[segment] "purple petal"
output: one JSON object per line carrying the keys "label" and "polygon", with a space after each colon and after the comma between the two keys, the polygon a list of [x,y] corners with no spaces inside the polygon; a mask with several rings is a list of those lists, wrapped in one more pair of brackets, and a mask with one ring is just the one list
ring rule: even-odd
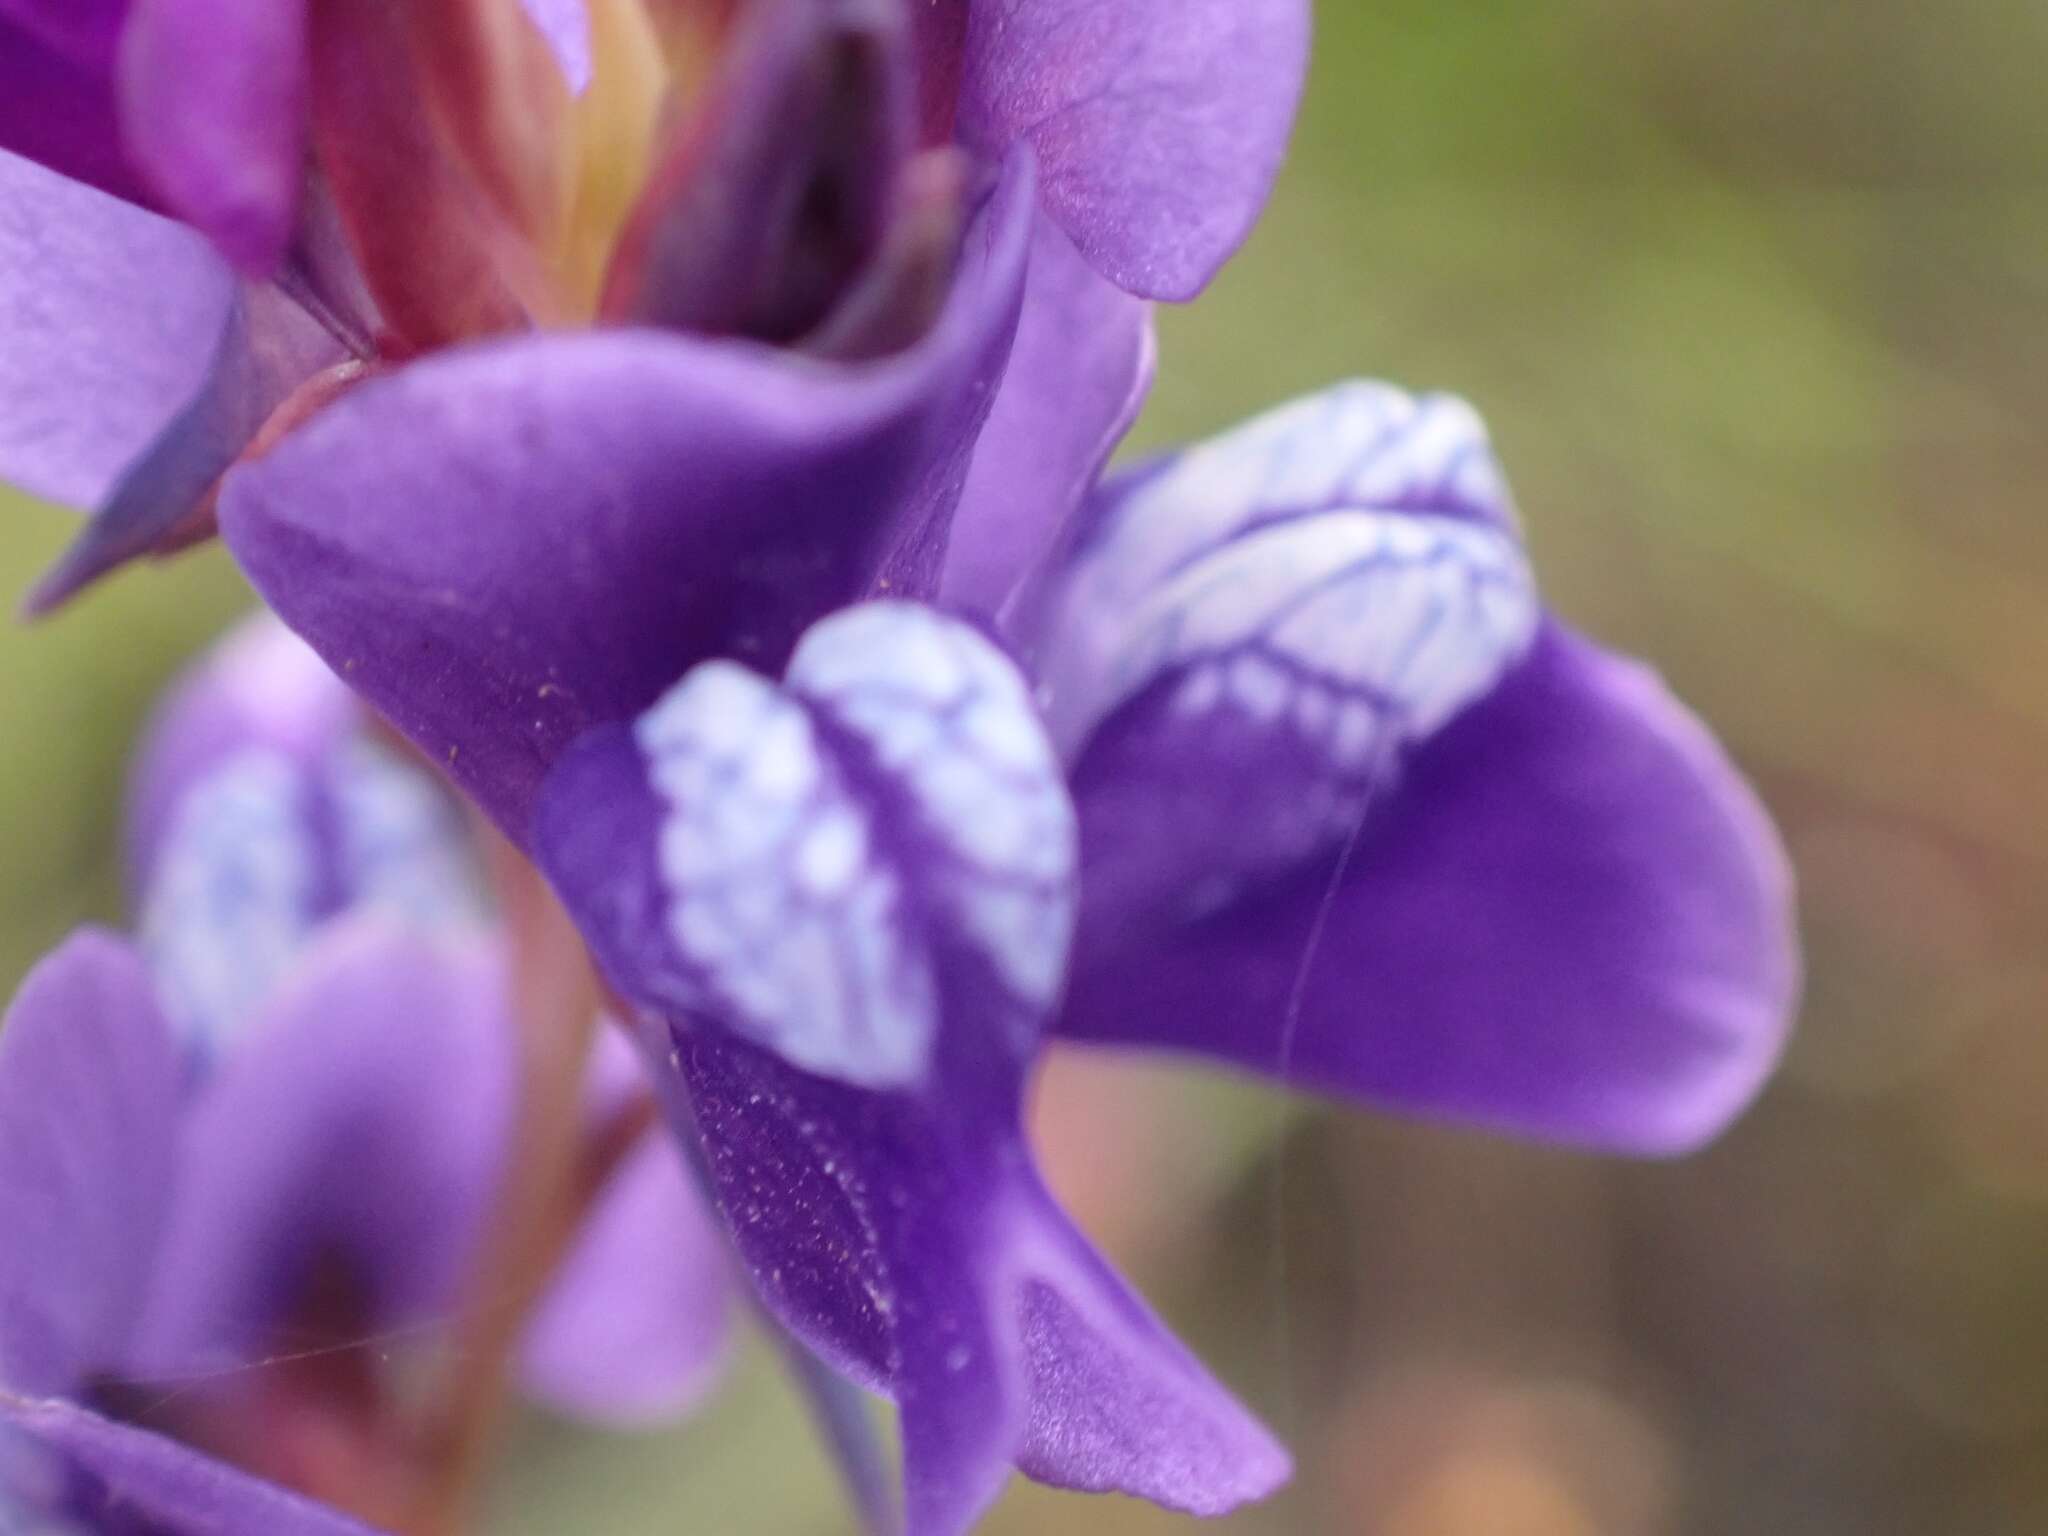
{"label": "purple petal", "polygon": [[[1145,693],[1177,688],[1178,712],[1191,718],[1228,703],[1272,737],[1307,732],[1348,775],[1375,751],[1376,719],[1398,715],[1393,735],[1404,740],[1426,732],[1492,683],[1527,643],[1536,621],[1535,594],[1504,485],[1479,419],[1464,402],[1441,396],[1413,397],[1385,385],[1350,383],[1277,409],[1171,460],[1108,484],[1091,503],[1045,578],[1013,606],[1014,641],[1036,668],[1049,726],[1070,761],[1104,719]],[[1285,719],[1299,683],[1306,693],[1300,722]]]}
{"label": "purple petal", "polygon": [[[592,1214],[529,1327],[522,1351],[521,1382],[529,1395],[555,1409],[584,1419],[630,1427],[676,1417],[694,1406],[716,1382],[728,1360],[732,1336],[732,1282],[723,1241],[672,1140],[654,1135],[630,1155]],[[602,1039],[598,1061],[600,1114],[616,1110],[641,1085],[641,1069],[621,1034],[612,1029]]]}
{"label": "purple petal", "polygon": [[1271,1437],[1170,1338],[1042,1193],[1017,1130],[1014,1108],[958,1086],[924,1099],[868,1094],[797,1074],[762,1054],[697,1032],[678,1032],[677,1050],[725,1212],[762,1298],[781,1320],[856,1378],[897,1398],[902,1409],[910,1536],[945,1536],[967,1529],[999,1489],[1011,1464],[1060,1487],[1125,1491],[1194,1513],[1217,1514],[1270,1492],[1287,1477],[1288,1459]]}
{"label": "purple petal", "polygon": [[44,498],[83,508],[100,504],[161,431],[203,388],[235,300],[235,281],[204,241],[187,229],[0,151],[0,295],[5,295],[4,346],[0,346],[0,477]]}
{"label": "purple petal", "polygon": [[1249,233],[1279,168],[1305,76],[1309,30],[1308,0],[997,0],[968,9],[960,68],[958,135],[970,146],[991,154],[1020,137],[1030,142],[1042,165],[1042,201],[1090,262],[1127,290],[1146,297],[1183,300],[1197,293]]}
{"label": "purple petal", "polygon": [[111,38],[68,37],[61,24],[40,32],[33,17],[27,23],[0,18],[0,158],[10,151],[66,177],[143,206],[152,202],[126,152],[119,125],[111,76],[113,53]]}
{"label": "purple petal", "polygon": [[0,28],[18,29],[56,52],[88,64],[103,65],[112,58],[123,22],[130,7],[130,0],[0,0]]}
{"label": "purple petal", "polygon": [[254,277],[273,273],[291,236],[304,174],[308,81],[306,0],[133,0],[120,45],[120,115],[133,156],[165,207],[208,236],[231,263]]}
{"label": "purple petal", "polygon": [[297,962],[317,928],[341,912],[377,909],[421,933],[475,930],[483,915],[480,878],[454,802],[428,774],[371,741],[357,701],[311,649],[266,614],[246,622],[200,662],[160,708],[143,747],[132,787],[129,840],[138,931],[168,1016],[201,1074],[246,1036],[276,986]]}
{"label": "purple petal", "polygon": [[[597,732],[566,759],[543,793],[537,831],[542,860],[615,983],[638,1003],[676,1014],[707,1016],[807,1071],[878,1089],[917,1086],[941,1068],[944,977],[950,963],[970,963],[1006,1000],[990,1014],[1018,1019],[1018,1032],[979,1042],[973,1050],[1021,1064],[1060,982],[1071,922],[1072,813],[1018,673],[974,630],[915,605],[874,602],[818,623],[794,653],[785,690],[727,661],[697,667],[627,731]],[[878,803],[870,780],[879,769],[907,801]],[[940,933],[926,932],[918,914],[946,913]]]}
{"label": "purple petal", "polygon": [[1098,1264],[1040,1192],[1018,1129],[1022,1076],[1060,984],[1072,921],[1072,827],[1057,767],[1017,670],[972,628],[911,604],[869,603],[818,623],[797,647],[781,689],[726,662],[697,668],[628,731],[612,727],[577,747],[546,785],[537,825],[542,861],[616,986],[675,1020],[672,1055],[738,1248],[769,1310],[847,1374],[898,1399],[903,1415],[907,1515],[914,1536],[963,1532],[995,1494],[1013,1461],[1074,1486],[1116,1486],[1190,1508],[1226,1508],[1284,1475],[1284,1457]]}
{"label": "purple petal", "polygon": [[85,1485],[76,1496],[85,1507],[74,1511],[102,1531],[148,1530],[154,1536],[377,1536],[368,1527],[156,1434],[121,1425],[66,1402],[27,1399],[0,1392],[0,1431],[12,1432],[56,1457],[81,1476]]}
{"label": "purple petal", "polygon": [[521,0],[526,13],[546,39],[560,66],[572,93],[580,95],[590,84],[593,68],[590,22],[586,0]]}
{"label": "purple petal", "polygon": [[982,432],[954,522],[940,594],[950,605],[993,616],[1024,575],[1042,560],[1136,417],[1151,383],[1155,353],[1149,306],[1125,294],[1083,261],[1066,235],[1042,215],[1035,226],[1031,262],[1019,331],[996,403]]}
{"label": "purple petal", "polygon": [[29,615],[48,613],[109,572],[130,560],[189,541],[190,526],[217,482],[297,387],[344,356],[340,345],[279,288],[245,288],[232,300],[200,388],[127,469],[76,539],[37,584],[24,604]]}
{"label": "purple petal", "polygon": [[812,363],[750,345],[636,331],[525,339],[436,358],[363,386],[225,483],[220,512],[224,535],[272,607],[523,843],[538,782],[568,742],[597,724],[629,719],[694,662],[721,653],[777,664],[807,621],[880,582],[907,592],[929,591],[970,447],[1015,326],[1030,218],[1029,164],[1016,164],[972,228],[947,312],[916,350],[879,364],[841,367]]}
{"label": "purple petal", "polygon": [[1753,1097],[1779,1051],[1798,987],[1790,884],[1781,850],[1762,808],[1702,727],[1644,670],[1553,626],[1502,686],[1412,753],[1395,788],[1372,810],[1338,871],[1328,857],[1210,914],[1118,908],[1118,893],[1150,884],[1128,870],[1157,856],[1163,826],[1131,827],[1121,814],[1147,797],[1130,765],[1144,722],[1091,748],[1075,778],[1084,826],[1084,947],[1060,1030],[1075,1037],[1198,1051],[1316,1088],[1545,1136],[1659,1153],[1686,1150],[1714,1134]]}
{"label": "purple petal", "polygon": [[370,1331],[402,1330],[432,1321],[448,1306],[471,1255],[502,1151],[511,1092],[511,1040],[499,958],[491,947],[422,940],[370,918],[332,928],[293,973],[247,1044],[226,1059],[189,1108],[183,1165],[135,1374],[145,1377],[231,1367],[277,1353],[305,1323],[306,1280],[316,1262],[336,1269],[367,1313]]}
{"label": "purple petal", "polygon": [[1168,1331],[1034,1183],[1035,1201],[1017,1238],[1024,1274],[1018,1321],[1030,1403],[1025,1441],[1016,1456],[1020,1469],[1037,1481],[1088,1492],[1126,1492],[1193,1515],[1213,1517],[1269,1495],[1289,1479],[1292,1463],[1284,1450]]}
{"label": "purple petal", "polygon": [[1469,408],[1349,385],[1280,411],[1107,492],[1027,620],[1053,730],[1070,760],[1083,831],[1083,924],[1063,1033],[1205,1052],[1319,1088],[1556,1136],[1658,1151],[1689,1145],[1714,1131],[1753,1093],[1778,1048],[1796,985],[1787,881],[1768,821],[1704,732],[1644,676],[1542,621],[1499,474]]}
{"label": "purple petal", "polygon": [[0,1387],[36,1394],[67,1394],[90,1374],[119,1364],[152,1267],[173,1158],[179,1066],[141,965],[129,947],[111,936],[89,930],[74,936],[30,972],[0,1028],[0,1230],[8,1235],[0,1250]]}

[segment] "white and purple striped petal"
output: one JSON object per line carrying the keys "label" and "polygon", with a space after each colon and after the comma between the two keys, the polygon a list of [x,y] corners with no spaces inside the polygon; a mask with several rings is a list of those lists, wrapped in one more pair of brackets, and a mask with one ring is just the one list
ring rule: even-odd
{"label": "white and purple striped petal", "polygon": [[536,827],[541,859],[616,987],[646,1013],[651,1058],[671,1069],[743,1260],[776,1317],[844,1372],[897,1400],[903,1412],[907,1508],[912,1536],[953,1536],[972,1523],[1014,1465],[1064,1486],[1125,1489],[1182,1508],[1214,1513],[1267,1491],[1286,1475],[1285,1455],[1103,1266],[1040,1187],[1019,1127],[1023,1084],[1041,1026],[1061,993],[1073,919],[1075,828],[1056,757],[1015,665],[969,625],[913,605],[875,602],[821,621],[798,643],[781,686],[718,662],[695,670],[631,729],[602,729],[574,747],[543,788]]}
{"label": "white and purple striped petal", "polygon": [[242,1041],[269,995],[293,969],[318,928],[341,913],[377,910],[417,932],[473,931],[482,921],[481,882],[454,805],[433,780],[367,738],[367,719],[344,685],[307,646],[265,615],[230,632],[171,692],[151,723],[132,781],[128,839],[139,939],[169,1018],[202,1073]]}
{"label": "white and purple striped petal", "polygon": [[1663,1152],[1703,1140],[1748,1102],[1777,1054],[1797,990],[1796,946],[1782,854],[1755,797],[1705,733],[1648,675],[1604,655],[1542,615],[1498,468],[1469,407],[1352,384],[1289,407],[1104,490],[1075,545],[1044,580],[1019,643],[1036,658],[1049,717],[1069,765],[1083,832],[1083,913],[1071,995],[1057,1027],[1070,1036],[1203,1052],[1318,1089],[1568,1140]]}

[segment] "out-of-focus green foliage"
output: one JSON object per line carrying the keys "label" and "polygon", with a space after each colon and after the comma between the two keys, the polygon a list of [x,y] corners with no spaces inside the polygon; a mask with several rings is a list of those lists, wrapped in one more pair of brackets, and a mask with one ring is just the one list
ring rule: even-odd
{"label": "out-of-focus green foliage", "polygon": [[[1812,984],[1802,1035],[1767,1102],[1721,1146],[1686,1164],[1629,1168],[1332,1113],[1282,1123],[1260,1093],[1163,1071],[1064,1074],[1047,1094],[1043,1140],[1080,1208],[1168,1314],[1301,1451],[1301,1486],[1227,1529],[1396,1536],[1635,1536],[1661,1532],[2033,1536],[2048,1522],[2048,625],[2048,10],[2031,0],[1777,5],[1768,0],[1323,0],[1316,70],[1296,152],[1265,226],[1202,305],[1162,316],[1162,374],[1141,447],[1215,429],[1282,397],[1361,372],[1468,394],[1492,422],[1553,599],[1607,641],[1652,656],[1759,776],[1801,869]],[[0,971],[10,978],[74,920],[116,915],[111,837],[122,756],[151,685],[236,603],[233,573],[215,554],[124,577],[52,625],[0,635]],[[695,1426],[619,1442],[526,1424],[498,1503],[502,1532],[805,1533],[846,1529],[800,1415],[755,1347],[732,1390]],[[1183,1524],[1139,1505],[1017,1490],[992,1532],[1165,1532]],[[13,507],[0,570],[15,591],[60,542],[63,518]]]}

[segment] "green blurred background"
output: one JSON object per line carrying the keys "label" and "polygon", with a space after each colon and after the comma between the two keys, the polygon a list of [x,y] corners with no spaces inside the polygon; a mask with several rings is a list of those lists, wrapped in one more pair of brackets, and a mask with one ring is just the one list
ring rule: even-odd
{"label": "green blurred background", "polygon": [[[1336,1112],[1289,1110],[1253,1087],[1140,1065],[1062,1059],[1042,1095],[1041,1143],[1072,1203],[1177,1326],[1299,1450],[1297,1488],[1224,1530],[1478,1536],[1764,1532],[2035,1536],[2048,1526],[2048,526],[2048,6],[2033,0],[1323,0],[1314,77],[1294,157],[1261,232],[1199,307],[1162,316],[1162,373],[1143,442],[1212,431],[1280,398],[1359,372],[1467,394],[1493,424],[1553,599],[1603,639],[1653,658],[1754,772],[1786,830],[1802,877],[1810,998],[1788,1066],[1761,1106],[1717,1148],[1684,1163],[1627,1166]],[[214,551],[120,579],[42,628],[0,630],[0,978],[10,982],[72,923],[120,914],[111,853],[124,754],[153,687],[247,599]],[[797,1407],[751,1343],[728,1390],[686,1428],[625,1440],[522,1424],[497,1499],[497,1532],[824,1533],[848,1528]],[[1164,1532],[1188,1525],[1139,1505],[1017,1489],[990,1532]],[[19,592],[72,526],[47,509],[12,506],[0,573]]]}

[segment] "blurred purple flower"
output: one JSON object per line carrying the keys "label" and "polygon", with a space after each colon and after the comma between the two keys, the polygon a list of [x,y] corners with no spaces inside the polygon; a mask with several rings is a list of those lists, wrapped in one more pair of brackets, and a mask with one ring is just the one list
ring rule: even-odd
{"label": "blurred purple flower", "polygon": [[[869,595],[943,593],[1000,632],[1032,684],[974,626],[898,600],[851,608],[796,637],[806,575],[847,521],[900,518],[929,480],[867,455],[862,426],[757,389],[755,414],[705,415],[694,523],[635,521],[636,456],[665,428],[592,416],[589,439],[533,453],[501,418],[451,413],[440,460],[389,453],[423,403],[389,386],[234,481],[225,526],[274,604],[538,856],[680,1089],[741,1251],[770,1310],[845,1372],[903,1405],[909,1510],[916,1536],[963,1530],[1014,1462],[1036,1478],[1214,1513],[1272,1488],[1285,1454],[1156,1324],[1047,1199],[1021,1139],[1017,1099],[1043,1032],[1200,1053],[1329,1093],[1632,1152],[1671,1153],[1711,1135],[1754,1094],[1779,1048],[1797,984],[1788,880],[1774,832],[1736,771],[1647,671],[1605,655],[1542,612],[1500,471],[1469,407],[1350,384],[1088,490],[1143,388],[1150,360],[1141,311],[1068,354],[1026,344],[978,445],[943,566],[876,567]],[[717,533],[781,515],[804,532],[786,556]],[[1081,402],[1083,424],[1069,422],[1034,388]],[[414,531],[400,509],[427,503],[445,515]],[[315,496],[346,510],[314,530]]]}
{"label": "blurred purple flower", "polygon": [[[876,0],[644,0],[590,17],[578,0],[425,0],[410,6],[312,6],[297,0],[97,0],[83,11],[47,0],[9,0],[0,24],[0,477],[95,515],[29,602],[46,611],[121,562],[206,536],[221,474],[349,393],[362,376],[462,342],[594,322],[626,329],[666,369],[610,364],[604,395],[707,387],[736,357],[819,386],[815,364],[754,357],[741,338],[851,363],[910,353],[950,292],[978,285],[988,339],[969,376],[937,390],[962,405],[956,434],[970,440],[1008,348],[1017,295],[971,277],[977,210],[999,167],[1039,164],[1035,242],[1075,265],[1070,282],[1110,295],[1191,296],[1244,238],[1276,172],[1305,71],[1307,0],[1103,4]],[[502,342],[506,369],[530,378],[572,341]],[[684,348],[678,330],[729,342]]]}
{"label": "blurred purple flower", "polygon": [[[307,1491],[354,1491],[373,1508],[391,1429],[388,1366],[452,1307],[474,1261],[509,1134],[515,1043],[504,994],[505,963],[470,884],[458,819],[433,784],[368,740],[349,694],[300,643],[266,620],[233,636],[183,683],[157,718],[137,776],[129,847],[141,897],[137,944],[87,931],[46,960],[25,985],[0,1036],[0,1211],[16,1240],[0,1265],[0,1381],[9,1422],[52,1456],[16,1444],[7,1473],[16,1497],[95,1522],[104,1498],[170,1532],[354,1529],[243,1472]],[[707,1388],[724,1353],[727,1284],[721,1247],[672,1147],[648,1141],[622,1166],[527,1330],[522,1381],[539,1399],[601,1421],[643,1422],[680,1414]],[[593,1114],[607,1114],[631,1089],[631,1055],[617,1042],[592,1086]],[[240,1472],[176,1441],[228,1456]]]}

